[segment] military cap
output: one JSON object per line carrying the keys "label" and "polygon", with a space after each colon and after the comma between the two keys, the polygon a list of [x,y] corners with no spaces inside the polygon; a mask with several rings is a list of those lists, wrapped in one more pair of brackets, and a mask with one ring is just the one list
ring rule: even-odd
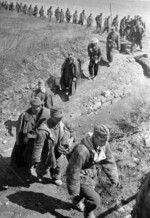
{"label": "military cap", "polygon": [[107,126],[102,124],[100,125],[95,125],[94,128],[94,135],[98,135],[102,140],[108,140],[110,136],[110,132]]}
{"label": "military cap", "polygon": [[39,97],[33,97],[35,98],[31,98],[30,101],[30,105],[33,106],[41,106],[43,103],[40,99]]}
{"label": "military cap", "polygon": [[115,30],[115,26],[111,26],[111,30]]}
{"label": "military cap", "polygon": [[39,79],[38,80],[38,84],[45,84],[45,83],[41,78]]}
{"label": "military cap", "polygon": [[63,117],[63,109],[56,106],[53,106],[50,110],[51,117],[58,118],[59,119]]}
{"label": "military cap", "polygon": [[69,52],[68,55],[69,56],[74,56],[74,53],[73,52]]}

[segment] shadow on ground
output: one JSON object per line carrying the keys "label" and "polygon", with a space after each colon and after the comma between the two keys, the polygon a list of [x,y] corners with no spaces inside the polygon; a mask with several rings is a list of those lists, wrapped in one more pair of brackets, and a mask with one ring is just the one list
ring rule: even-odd
{"label": "shadow on ground", "polygon": [[57,211],[56,211],[57,209],[66,210],[71,210],[69,209],[73,206],[69,203],[56,198],[49,196],[46,195],[42,193],[35,193],[31,191],[19,191],[19,192],[7,196],[7,197],[11,202],[19,205],[20,206],[24,207],[24,208],[32,210],[42,214],[49,213],[52,215],[53,215],[58,218],[71,218],[67,216],[64,216]]}

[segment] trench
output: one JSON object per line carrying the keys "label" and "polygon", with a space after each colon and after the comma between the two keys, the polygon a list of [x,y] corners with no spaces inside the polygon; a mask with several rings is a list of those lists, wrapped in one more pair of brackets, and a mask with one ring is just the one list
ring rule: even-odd
{"label": "trench", "polygon": [[150,59],[147,54],[142,54],[144,55],[141,55],[134,57],[136,62],[141,65],[142,69],[143,69],[144,75],[145,77],[150,78]]}

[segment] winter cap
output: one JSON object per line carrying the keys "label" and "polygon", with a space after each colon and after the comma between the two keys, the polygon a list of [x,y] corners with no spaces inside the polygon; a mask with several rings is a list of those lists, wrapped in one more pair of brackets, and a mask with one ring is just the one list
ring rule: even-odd
{"label": "winter cap", "polygon": [[35,98],[31,98],[30,101],[30,105],[33,106],[41,106],[43,103],[40,99],[39,97],[33,97]]}
{"label": "winter cap", "polygon": [[74,56],[74,53],[73,52],[69,52],[68,55],[69,56]]}
{"label": "winter cap", "polygon": [[100,137],[104,140],[105,140],[109,139],[110,133],[110,132],[107,126],[102,124],[100,125],[95,125],[94,128],[94,135],[98,135]]}
{"label": "winter cap", "polygon": [[59,108],[55,106],[53,106],[50,110],[51,117],[57,118],[60,119],[63,117],[63,109],[61,108]]}
{"label": "winter cap", "polygon": [[97,44],[99,40],[96,38],[92,38],[91,43],[93,44]]}

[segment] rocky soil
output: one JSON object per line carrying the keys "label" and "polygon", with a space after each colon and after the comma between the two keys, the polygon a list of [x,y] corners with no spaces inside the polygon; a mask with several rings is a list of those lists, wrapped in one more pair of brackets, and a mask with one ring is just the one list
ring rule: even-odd
{"label": "rocky soil", "polygon": [[[72,208],[71,200],[66,190],[65,183],[65,168],[68,162],[64,157],[64,174],[63,179],[64,183],[62,187],[56,187],[52,182],[48,174],[42,183],[38,183],[35,176],[30,183],[26,174],[21,172],[17,175],[8,166],[12,149],[15,141],[15,128],[18,116],[23,111],[28,107],[28,100],[30,95],[36,84],[39,77],[43,78],[52,91],[54,99],[54,103],[63,107],[67,118],[71,120],[75,125],[77,129],[77,143],[88,131],[92,131],[92,128],[95,123],[105,123],[109,126],[111,133],[111,138],[110,142],[116,160],[120,175],[121,187],[117,189],[112,186],[101,170],[99,182],[97,189],[102,199],[102,204],[96,212],[97,217],[118,218],[129,218],[134,202],[135,195],[145,174],[149,171],[149,165],[150,159],[149,155],[150,143],[149,131],[150,103],[149,92],[150,88],[148,75],[149,69],[142,66],[148,65],[149,58],[143,59],[144,57],[136,59],[135,56],[142,55],[137,51],[134,55],[117,54],[111,67],[107,67],[102,61],[97,81],[91,81],[87,80],[88,72],[87,68],[88,64],[87,49],[87,45],[90,39],[94,36],[98,37],[103,51],[103,58],[105,61],[105,45],[106,35],[100,36],[93,31],[88,31],[84,28],[65,24],[49,24],[46,19],[32,18],[14,13],[5,12],[1,11],[0,16],[1,21],[0,26],[0,33],[1,37],[0,42],[1,47],[0,54],[0,88],[1,86],[0,101],[1,105],[0,110],[1,115],[0,120],[0,195],[0,217],[5,218],[14,218],[23,217],[27,218],[36,217],[66,217],[70,218],[83,217],[83,214]],[[76,95],[69,100],[66,95],[58,90],[58,84],[60,76],[60,68],[63,61],[67,54],[70,50],[74,52],[77,58],[79,58],[83,61],[82,68],[82,76],[79,81]],[[144,45],[144,52],[147,53],[148,47],[146,43]]]}

